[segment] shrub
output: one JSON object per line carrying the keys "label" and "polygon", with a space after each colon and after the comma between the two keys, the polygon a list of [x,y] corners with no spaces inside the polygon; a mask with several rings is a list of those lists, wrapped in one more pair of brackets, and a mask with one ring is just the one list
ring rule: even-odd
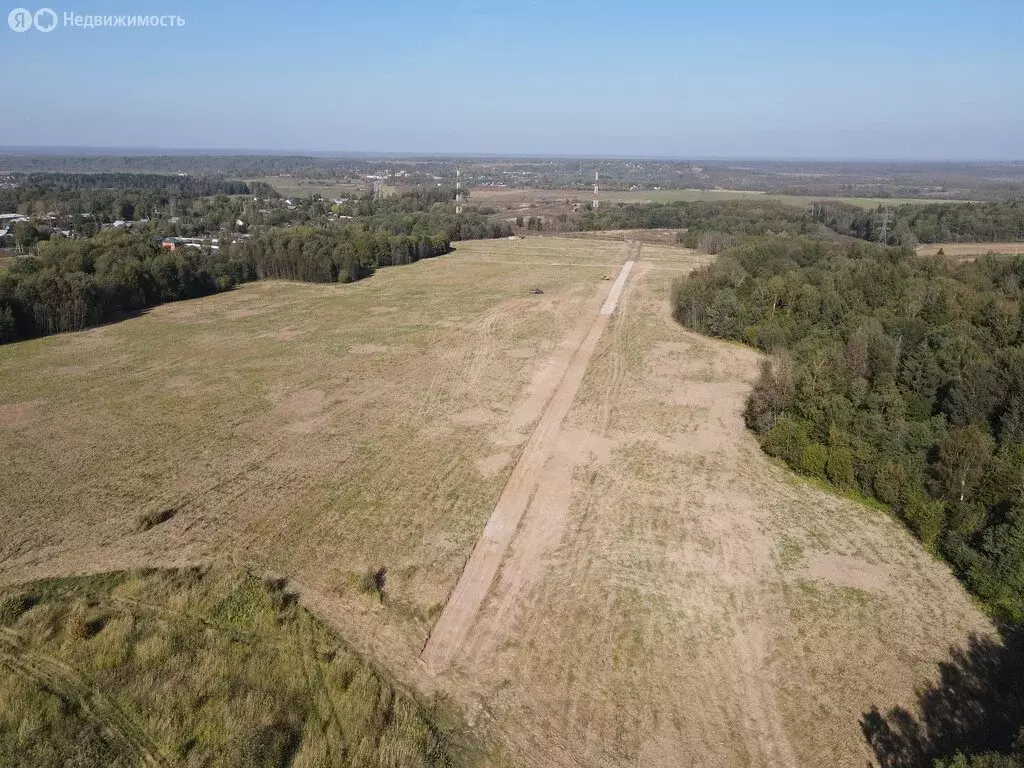
{"label": "shrub", "polygon": [[142,532],[147,531],[156,526],[173,518],[177,511],[175,508],[168,507],[142,513],[137,517],[136,524],[136,532]]}
{"label": "shrub", "polygon": [[823,445],[816,442],[812,442],[804,448],[800,461],[799,468],[803,473],[816,478],[821,479],[825,479],[825,471],[828,455],[828,449]]}
{"label": "shrub", "polygon": [[903,518],[911,529],[921,540],[927,549],[933,551],[942,532],[945,520],[945,506],[943,502],[931,499],[920,491],[908,491],[901,494],[900,504]]}
{"label": "shrub", "polygon": [[899,507],[900,495],[905,478],[905,470],[900,462],[888,461],[879,466],[875,474],[873,486],[877,498],[895,509]]}
{"label": "shrub", "polygon": [[828,450],[828,456],[826,464],[826,473],[828,478],[833,484],[845,488],[853,488],[855,484],[853,454],[850,448],[844,445],[831,445]]}
{"label": "shrub", "polygon": [[777,421],[792,401],[794,394],[791,359],[787,356],[776,356],[769,360],[762,361],[759,376],[754,385],[745,407],[744,418],[748,427],[762,434],[774,427]]}
{"label": "shrub", "polygon": [[379,600],[383,601],[386,584],[387,569],[383,567],[377,568],[370,568],[360,574],[357,579],[357,586],[360,591],[364,593],[376,596]]}
{"label": "shrub", "polygon": [[762,444],[764,451],[769,454],[785,461],[792,466],[798,467],[809,441],[805,424],[783,415],[779,419],[765,437]]}

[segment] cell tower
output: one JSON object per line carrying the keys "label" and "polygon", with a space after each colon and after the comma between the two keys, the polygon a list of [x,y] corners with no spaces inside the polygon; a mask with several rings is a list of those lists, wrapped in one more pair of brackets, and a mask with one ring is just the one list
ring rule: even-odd
{"label": "cell tower", "polygon": [[461,178],[461,171],[457,166],[456,173],[456,206],[455,211],[456,215],[461,214],[462,210]]}
{"label": "cell tower", "polygon": [[597,211],[599,207],[599,172],[595,170],[594,193],[593,210]]}

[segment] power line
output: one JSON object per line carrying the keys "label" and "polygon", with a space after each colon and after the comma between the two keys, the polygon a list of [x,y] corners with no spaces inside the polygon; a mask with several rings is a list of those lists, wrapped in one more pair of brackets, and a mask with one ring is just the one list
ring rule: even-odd
{"label": "power line", "polygon": [[887,206],[882,209],[879,221],[880,232],[879,235],[879,242],[888,245],[888,233],[890,225],[893,223],[893,216],[892,209]]}

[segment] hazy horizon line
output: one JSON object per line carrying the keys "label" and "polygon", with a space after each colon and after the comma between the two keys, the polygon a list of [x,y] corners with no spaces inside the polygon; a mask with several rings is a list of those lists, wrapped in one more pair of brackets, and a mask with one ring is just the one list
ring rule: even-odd
{"label": "hazy horizon line", "polygon": [[426,159],[465,159],[629,160],[683,162],[780,162],[920,164],[983,164],[987,163],[1010,164],[1024,164],[1024,158],[946,157],[893,158],[877,157],[721,155],[651,155],[604,153],[582,154],[550,153],[481,152],[385,151],[285,149],[255,148],[130,146],[59,145],[14,145],[0,147],[0,155],[15,156],[23,155],[84,156],[209,156],[213,157],[248,156],[322,157]]}

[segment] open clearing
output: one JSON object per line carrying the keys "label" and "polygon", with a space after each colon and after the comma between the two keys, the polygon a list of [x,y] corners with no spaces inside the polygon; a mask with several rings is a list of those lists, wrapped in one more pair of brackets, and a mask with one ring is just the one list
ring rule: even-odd
{"label": "open clearing", "polygon": [[249,180],[269,184],[280,194],[285,197],[307,197],[319,194],[328,200],[338,197],[348,197],[365,192],[368,185],[348,182],[328,182],[296,176],[268,176]]}
{"label": "open clearing", "polygon": [[[452,255],[380,272],[353,285],[253,284],[206,299],[160,306],[137,318],[91,330],[0,347],[0,585],[41,577],[154,565],[220,562],[271,570],[290,578],[308,608],[340,631],[352,646],[408,686],[447,694],[495,750],[492,764],[523,766],[812,766],[869,764],[859,719],[871,706],[913,705],[915,692],[971,633],[992,631],[951,575],[888,516],[807,485],[763,456],[739,415],[759,362],[755,351],[685,332],[668,315],[670,281],[709,258],[669,245],[645,244],[580,376],[578,386],[529,475],[532,490],[478,611],[445,651],[443,668],[428,669],[420,655],[528,444],[558,399],[564,379],[634,245],[622,242],[550,237],[461,243]],[[386,567],[384,604],[352,586],[359,574]]]}
{"label": "open clearing", "polygon": [[[881,205],[922,204],[948,201],[937,199],[834,197],[791,195],[738,190],[717,189],[713,190],[693,189],[666,189],[629,191],[602,190],[600,196],[602,201],[635,203],[654,202],[696,201],[769,200],[803,208],[815,201],[824,199],[851,204],[867,209],[873,209]],[[512,189],[474,188],[471,192],[471,204],[489,204],[528,208],[532,204],[567,200],[590,201],[593,194],[587,190],[569,189]]]}
{"label": "open clearing", "polygon": [[936,256],[941,249],[946,256],[954,258],[971,258],[988,254],[1009,255],[1024,254],[1024,243],[1019,242],[999,243],[937,243],[918,246],[916,250],[918,254],[924,256]]}

